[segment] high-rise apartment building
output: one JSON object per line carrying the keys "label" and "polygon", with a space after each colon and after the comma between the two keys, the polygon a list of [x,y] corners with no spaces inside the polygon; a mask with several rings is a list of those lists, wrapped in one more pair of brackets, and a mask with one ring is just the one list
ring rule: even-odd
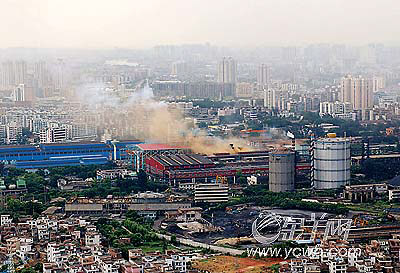
{"label": "high-rise apartment building", "polygon": [[33,118],[35,119],[30,119],[29,122],[28,126],[30,131],[34,133],[39,133],[42,129],[46,129],[48,126],[48,121],[44,119],[40,118]]}
{"label": "high-rise apartment building", "polygon": [[47,62],[41,61],[34,63],[33,69],[34,74],[34,78],[37,82],[39,88],[41,88],[48,87],[50,80],[50,78],[47,65],[46,63]]}
{"label": "high-rise apartment building", "polygon": [[287,93],[280,90],[269,88],[271,89],[268,89],[264,90],[264,106],[268,109],[284,110],[286,107],[285,105],[287,101]]}
{"label": "high-rise apartment building", "polygon": [[6,144],[13,144],[17,143],[19,138],[21,138],[22,134],[22,127],[13,124],[6,126]]}
{"label": "high-rise apartment building", "polygon": [[268,88],[269,80],[269,69],[267,65],[263,64],[262,64],[258,67],[257,76],[257,84],[259,89],[261,89]]}
{"label": "high-rise apartment building", "polygon": [[66,70],[65,63],[63,59],[58,59],[54,71],[54,81],[56,92],[57,95],[62,96],[64,95],[64,93],[66,85],[65,70]]}
{"label": "high-rise apartment building", "polygon": [[180,76],[185,75],[188,71],[188,67],[186,62],[184,61],[178,61],[173,63],[172,62],[171,69],[171,74],[176,76]]}
{"label": "high-rise apartment building", "polygon": [[336,102],[335,103],[329,102],[321,102],[320,104],[320,108],[319,112],[321,116],[326,115],[330,115],[335,116],[341,114],[345,114],[351,112],[351,110],[352,108],[350,103]]}
{"label": "high-rise apartment building", "polygon": [[25,61],[19,60],[21,61],[6,61],[2,63],[1,70],[0,85],[0,89],[7,90],[7,89],[11,89],[12,90],[15,86],[20,84],[24,84],[26,79],[27,73],[27,65]]}
{"label": "high-rise apartment building", "polygon": [[218,64],[218,82],[223,83],[236,83],[237,77],[237,64],[235,60],[231,57],[224,57]]}
{"label": "high-rise apartment building", "polygon": [[35,101],[36,97],[37,85],[33,84],[35,83],[34,78],[32,74],[28,74],[25,79],[24,90],[24,95],[25,101],[31,101],[29,102]]}
{"label": "high-rise apartment building", "polygon": [[349,75],[341,79],[341,102],[347,102],[351,103],[353,110],[359,110],[364,111],[373,108],[373,80],[369,78],[364,78],[360,76],[358,77],[353,77]]}
{"label": "high-rise apartment building", "polygon": [[241,82],[236,84],[236,97],[243,98],[251,98],[255,90],[254,91],[254,86],[252,83],[242,82]]}
{"label": "high-rise apartment building", "polygon": [[65,142],[68,138],[68,129],[66,128],[49,128],[45,129],[42,129],[40,132],[40,142],[43,143],[52,143]]}
{"label": "high-rise apartment building", "polygon": [[4,90],[13,88],[15,84],[15,72],[14,63],[11,61],[7,61],[2,63],[1,76],[1,89],[3,89]]}
{"label": "high-rise apartment building", "polygon": [[25,88],[24,84],[17,84],[19,85],[15,87],[13,91],[13,95],[12,96],[14,101],[18,102],[25,101]]}
{"label": "high-rise apartment building", "polygon": [[18,143],[18,141],[22,136],[22,127],[14,123],[9,124],[11,125],[0,125],[0,144],[14,144]]}
{"label": "high-rise apartment building", "polygon": [[7,134],[7,125],[1,124],[0,127],[0,144],[6,144]]}
{"label": "high-rise apartment building", "polygon": [[374,76],[372,80],[373,80],[373,91],[375,92],[380,90],[384,88],[385,88],[385,79],[382,77],[378,77]]}
{"label": "high-rise apartment building", "polygon": [[25,82],[27,75],[27,63],[24,61],[20,60],[15,62],[15,80],[14,84],[18,85],[19,84],[25,84]]}

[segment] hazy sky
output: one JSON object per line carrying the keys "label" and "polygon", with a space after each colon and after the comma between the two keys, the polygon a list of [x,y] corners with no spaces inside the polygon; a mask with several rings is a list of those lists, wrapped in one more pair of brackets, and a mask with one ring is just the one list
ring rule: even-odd
{"label": "hazy sky", "polygon": [[323,42],[362,44],[372,42],[395,43],[400,45],[400,0],[394,0],[0,0],[0,47],[65,47],[96,48],[123,47],[138,48],[163,44],[200,43],[208,42],[212,44],[230,46],[297,45],[306,43]]}

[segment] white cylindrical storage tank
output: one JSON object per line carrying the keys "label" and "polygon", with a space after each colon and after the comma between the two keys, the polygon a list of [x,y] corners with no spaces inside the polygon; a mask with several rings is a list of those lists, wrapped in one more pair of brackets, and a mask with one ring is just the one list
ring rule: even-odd
{"label": "white cylindrical storage tank", "polygon": [[269,154],[269,190],[273,192],[283,192],[294,191],[295,187],[295,183],[294,179],[295,175],[295,153],[290,151],[283,150],[281,151],[274,151]]}
{"label": "white cylindrical storage tank", "polygon": [[350,150],[350,140],[343,138],[323,138],[315,141],[313,152],[313,167],[314,187],[317,189],[335,189],[350,183],[350,167],[351,163]]}

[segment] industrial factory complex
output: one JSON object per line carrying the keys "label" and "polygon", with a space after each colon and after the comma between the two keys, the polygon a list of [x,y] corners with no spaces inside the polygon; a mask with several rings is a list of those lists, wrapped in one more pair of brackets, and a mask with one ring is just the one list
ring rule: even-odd
{"label": "industrial factory complex", "polygon": [[[132,167],[135,171],[144,170],[151,179],[157,180],[182,189],[194,189],[198,183],[231,183],[235,184],[238,177],[263,176],[268,177],[270,190],[274,192],[295,191],[295,174],[301,172],[308,174],[311,179],[312,187],[318,190],[339,188],[349,184],[352,158],[350,152],[350,139],[340,138],[333,134],[328,134],[326,138],[315,139],[306,147],[292,143],[282,147],[267,150],[241,151],[232,148],[232,153],[215,153],[210,155],[198,154],[193,153],[189,147],[163,144],[150,144],[137,141],[125,141],[85,142],[10,146],[0,146],[0,161],[6,165],[27,169],[50,168],[49,167],[100,164],[105,164],[112,161],[123,161]],[[360,160],[355,156],[355,164]]]}
{"label": "industrial factory complex", "polygon": [[[220,157],[217,155],[207,156],[192,154],[179,154],[157,155],[146,157],[146,169],[149,174],[153,176],[158,177],[173,184],[177,182],[187,182],[191,181],[196,182],[207,182],[208,179],[219,177],[228,177],[235,178],[239,172],[245,175],[249,175],[258,173],[265,174],[268,172],[268,164],[265,160],[265,153],[252,153],[250,152],[245,155],[251,155],[253,160],[251,161],[240,160],[240,165],[239,162],[240,156],[237,155],[227,160],[226,154],[220,155]],[[261,155],[261,158],[257,158],[257,155]],[[221,163],[221,156],[223,159]]]}
{"label": "industrial factory complex", "polygon": [[260,150],[241,152],[233,149],[233,153],[217,153],[210,155],[193,154],[188,147],[153,144],[141,144],[135,145],[127,151],[130,162],[137,170],[142,169],[151,177],[165,182],[173,186],[193,188],[200,183],[219,182],[218,177],[222,181],[230,180],[234,184],[238,176],[269,176],[269,186],[271,191],[278,192],[295,191],[295,173],[304,171],[310,174],[314,188],[319,189],[339,188],[348,184],[350,177],[350,166],[351,162],[350,151],[350,140],[336,137],[333,133],[325,138],[314,140],[307,151],[301,154],[296,150],[294,145],[271,150]]}

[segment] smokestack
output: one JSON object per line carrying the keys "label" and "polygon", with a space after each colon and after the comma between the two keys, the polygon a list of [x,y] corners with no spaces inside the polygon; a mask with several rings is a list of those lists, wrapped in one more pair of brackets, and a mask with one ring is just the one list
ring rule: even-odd
{"label": "smokestack", "polygon": [[117,149],[116,144],[120,141],[114,140],[111,142],[113,146],[113,160],[116,161],[117,159]]}

